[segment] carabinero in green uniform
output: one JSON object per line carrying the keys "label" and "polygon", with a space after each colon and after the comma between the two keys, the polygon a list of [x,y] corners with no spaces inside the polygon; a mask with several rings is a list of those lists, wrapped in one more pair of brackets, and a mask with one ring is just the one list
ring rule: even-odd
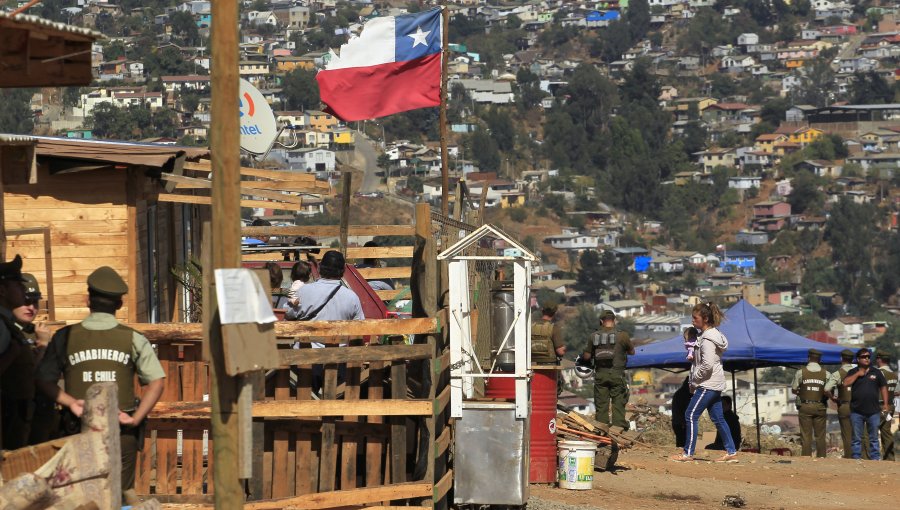
{"label": "carabinero in green uniform", "polygon": [[536,364],[551,365],[559,365],[559,360],[565,353],[565,346],[560,329],[557,324],[553,322],[557,307],[547,306],[542,309],[542,316],[540,320],[536,321],[532,324],[531,345],[532,343],[532,363]]}
{"label": "carabinero in green uniform", "polygon": [[[889,402],[887,402],[889,416],[893,416],[896,410],[891,399],[892,395],[898,386],[898,373],[889,368],[890,356],[888,352],[879,350],[876,354],[876,362],[877,366],[882,372],[887,383]],[[881,459],[887,461],[895,461],[894,440],[893,434],[891,430],[891,421],[887,421],[888,414],[882,413],[879,429],[881,445]],[[879,405],[885,404],[880,398]]]}
{"label": "carabinero in green uniform", "polygon": [[[121,428],[122,474],[123,501],[127,504],[134,504],[138,501],[133,489],[137,454],[142,423],[162,394],[165,374],[150,344],[143,335],[119,323],[114,314],[122,305],[122,296],[128,292],[127,285],[111,267],[101,267],[92,273],[87,280],[91,314],[81,323],[63,328],[54,335],[39,366],[37,376],[39,387],[63,407],[63,434],[77,433],[80,429],[79,419],[83,411],[84,397],[89,387],[95,383],[112,382],[118,386],[119,420]],[[135,400],[134,375],[146,386],[141,401]],[[57,383],[60,377],[65,381],[65,390],[60,390]]]}
{"label": "carabinero in green uniform", "polygon": [[827,407],[826,406],[825,386],[829,375],[820,364],[822,353],[816,349],[808,349],[808,364],[797,372],[792,386],[793,392],[797,395],[798,409],[798,416],[801,432],[802,447],[801,451],[803,456],[812,456],[813,435],[815,439],[817,457],[825,457],[827,445],[825,440]]}
{"label": "carabinero in green uniform", "polygon": [[615,326],[616,316],[612,311],[606,310],[600,314],[601,328],[592,335],[581,358],[586,361],[593,360],[595,373],[594,398],[596,409],[596,419],[602,423],[620,427],[627,430],[629,426],[625,416],[625,408],[628,398],[627,381],[625,375],[627,355],[633,355],[635,351],[629,335],[625,332],[617,330]]}
{"label": "carabinero in green uniform", "polygon": [[844,385],[843,381],[847,376],[848,372],[856,366],[852,363],[854,356],[854,352],[848,349],[841,350],[841,366],[838,371],[832,373],[829,377],[826,383],[825,388],[826,393],[830,392],[832,395],[831,399],[837,406],[838,416],[842,440],[843,454],[843,458],[852,458],[852,450],[851,445],[853,429],[850,419],[850,405],[851,395],[850,388]]}

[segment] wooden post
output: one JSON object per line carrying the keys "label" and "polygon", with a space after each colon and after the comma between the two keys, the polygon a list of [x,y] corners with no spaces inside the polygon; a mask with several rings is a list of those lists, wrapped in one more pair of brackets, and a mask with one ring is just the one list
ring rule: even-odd
{"label": "wooden post", "polygon": [[[212,50],[215,60],[211,75],[212,93],[210,147],[213,173],[211,195],[212,208],[211,245],[204,247],[212,250],[212,266],[207,272],[219,268],[235,268],[240,266],[240,168],[239,112],[236,106],[239,94],[238,73],[238,29],[239,21],[237,0],[218,0],[212,4]],[[204,288],[204,297],[208,297],[209,307],[204,307],[204,332],[209,346],[211,390],[211,418],[213,446],[214,501],[216,509],[239,509],[243,507],[244,496],[238,473],[238,426],[237,413],[238,379],[225,373],[223,340],[213,284]]]}
{"label": "wooden post", "polygon": [[449,207],[448,203],[449,197],[449,160],[447,142],[448,135],[447,130],[447,98],[448,94],[447,85],[448,69],[449,47],[449,12],[447,7],[442,7],[442,60],[441,83],[441,99],[439,111],[439,118],[441,161],[442,191],[442,196],[441,211],[444,216],[448,216]]}
{"label": "wooden post", "polygon": [[341,252],[346,258],[349,226],[349,215],[352,173],[349,171],[344,171],[343,174],[340,223],[340,242]]}
{"label": "wooden post", "polygon": [[454,215],[458,221],[463,222],[464,218],[463,193],[463,183],[461,179],[457,179],[456,184],[455,196]]}
{"label": "wooden post", "polygon": [[52,251],[51,244],[51,233],[49,227],[44,227],[43,231],[45,264],[45,284],[47,295],[49,321],[56,321],[55,308],[55,304],[53,278]]}

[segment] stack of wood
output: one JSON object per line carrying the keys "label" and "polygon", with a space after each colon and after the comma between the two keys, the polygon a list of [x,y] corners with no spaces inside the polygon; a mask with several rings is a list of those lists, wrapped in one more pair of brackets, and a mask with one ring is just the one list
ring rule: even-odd
{"label": "stack of wood", "polygon": [[[90,387],[87,393],[82,420],[82,433],[62,440],[58,440],[5,453],[2,460],[2,474],[13,479],[0,486],[0,510],[69,510],[110,509],[121,507],[121,460],[118,415],[117,386],[113,383],[100,383]],[[162,508],[155,499],[132,508],[144,510]],[[22,468],[38,462],[43,464],[33,471],[21,472]]]}
{"label": "stack of wood", "polygon": [[573,411],[566,413],[561,412],[557,414],[557,437],[561,440],[572,440],[592,442],[598,446],[595,455],[595,469],[610,470],[614,467],[620,449],[632,447],[635,442],[626,435],[625,431],[620,427],[613,427],[599,422],[588,416]]}

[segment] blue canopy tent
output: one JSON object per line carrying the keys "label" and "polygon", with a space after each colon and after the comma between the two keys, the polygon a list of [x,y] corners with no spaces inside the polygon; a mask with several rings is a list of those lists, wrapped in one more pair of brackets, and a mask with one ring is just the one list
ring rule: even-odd
{"label": "blue canopy tent", "polygon": [[[802,337],[775,324],[745,300],[741,300],[725,312],[725,318],[718,329],[728,338],[729,346],[723,356],[723,368],[732,373],[732,387],[734,392],[734,372],[752,369],[754,373],[754,391],[757,403],[756,415],[758,448],[759,444],[759,426],[757,383],[757,367],[800,365],[807,363],[808,349],[815,348],[822,352],[822,364],[839,364],[842,346],[821,343]],[[628,357],[627,368],[689,368],[683,341],[683,336],[679,336],[637,347],[635,355]]]}

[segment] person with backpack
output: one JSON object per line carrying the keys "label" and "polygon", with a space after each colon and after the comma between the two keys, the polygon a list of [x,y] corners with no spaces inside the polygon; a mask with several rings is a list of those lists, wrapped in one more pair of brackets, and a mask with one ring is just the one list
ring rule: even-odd
{"label": "person with backpack", "polygon": [[594,398],[596,410],[596,420],[602,423],[620,427],[625,430],[630,427],[625,417],[625,408],[628,397],[625,370],[627,356],[636,353],[629,334],[615,328],[616,316],[612,310],[605,310],[600,315],[601,327],[592,336],[578,363],[585,363],[593,361],[595,382],[594,387]]}
{"label": "person with backpack", "polygon": [[533,323],[532,328],[531,340],[532,344],[532,363],[536,364],[559,365],[559,359],[565,354],[565,346],[560,328],[553,321],[556,311],[556,306],[546,306],[542,308],[542,315],[540,320]]}

